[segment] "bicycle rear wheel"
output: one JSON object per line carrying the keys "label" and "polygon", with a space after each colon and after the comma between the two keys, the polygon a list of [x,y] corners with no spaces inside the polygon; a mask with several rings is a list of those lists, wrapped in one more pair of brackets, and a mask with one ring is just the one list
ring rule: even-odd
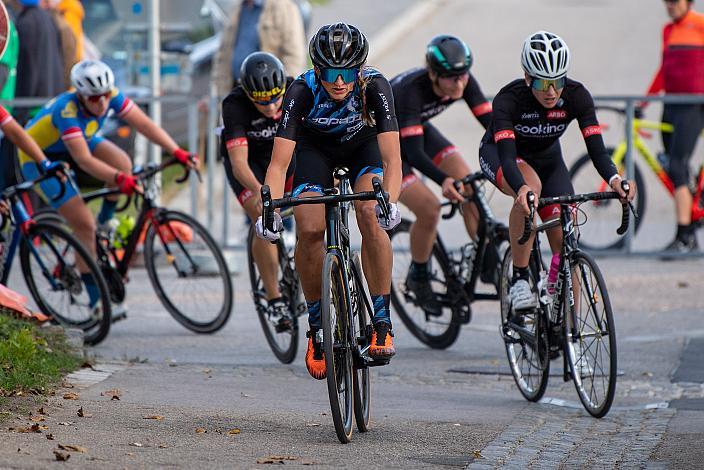
{"label": "bicycle rear wheel", "polygon": [[[500,281],[501,332],[512,374],[519,390],[526,400],[535,402],[541,399],[546,389],[549,376],[549,352],[547,318],[543,311],[540,307],[522,315],[524,325],[517,325],[509,320],[510,312],[509,289],[511,282],[513,267],[510,247],[508,248],[503,259]],[[536,266],[531,253],[531,266]],[[537,269],[531,269],[532,273],[536,273]]]}
{"label": "bicycle rear wheel", "polygon": [[609,411],[614,399],[617,376],[617,356],[616,333],[612,310],[605,282],[596,262],[586,253],[578,251],[571,258],[575,297],[574,315],[566,317],[574,322],[574,328],[567,328],[566,352],[571,367],[573,380],[582,404],[591,415],[598,418],[605,416]]}
{"label": "bicycle rear wheel", "polygon": [[295,310],[299,301],[297,298],[290,298],[295,286],[287,286],[284,281],[285,271],[288,267],[282,260],[282,256],[289,256],[285,253],[280,252],[286,249],[281,239],[277,245],[279,260],[283,262],[278,272],[279,286],[281,294],[288,306],[293,328],[282,331],[277,330],[277,319],[270,319],[267,310],[268,303],[264,287],[259,270],[255,262],[252,250],[252,244],[256,236],[254,228],[250,227],[247,244],[247,256],[251,288],[251,292],[256,310],[267,342],[276,358],[284,364],[288,364],[294,361],[296,355],[298,342],[298,320]]}
{"label": "bicycle rear wheel", "polygon": [[353,372],[351,346],[349,342],[348,307],[345,292],[344,280],[340,261],[337,255],[333,253],[327,253],[324,262],[322,274],[321,311],[321,317],[323,333],[323,347],[327,372],[326,376],[328,392],[334,426],[339,440],[343,443],[348,443],[351,439],[353,420]]}
{"label": "bicycle rear wheel", "polygon": [[[411,221],[403,220],[390,234],[394,258],[391,289],[391,301],[397,313],[408,330],[421,342],[434,349],[444,349],[455,343],[462,325],[458,322],[453,320],[453,312],[449,305],[444,305],[441,315],[432,315],[425,312],[418,304],[413,293],[406,287],[406,277],[412,260],[410,249],[410,233]],[[447,299],[447,287],[445,274],[448,268],[440,259],[440,247],[435,243],[428,266],[432,274],[431,284],[434,292],[438,298]]]}
{"label": "bicycle rear wheel", "polygon": [[144,255],[146,268],[151,282],[162,304],[177,321],[190,330],[197,333],[214,333],[224,326],[231,313],[234,295],[229,270],[221,251],[206,229],[194,219],[179,211],[161,210],[155,215],[159,225],[150,224],[144,243]]}
{"label": "bicycle rear wheel", "polygon": [[[365,350],[371,343],[371,329],[370,318],[373,313],[368,311],[364,298],[367,292],[364,290],[361,264],[358,256],[355,252],[352,259],[354,272],[353,276],[354,288],[351,299],[352,309],[357,323],[353,336],[358,340],[357,350]],[[371,380],[369,366],[355,367],[354,384],[354,412],[358,430],[363,433],[369,431],[371,396]]]}
{"label": "bicycle rear wheel", "polygon": [[[621,248],[625,242],[623,237],[616,234],[614,222],[621,219],[621,205],[618,200],[613,199],[609,200],[593,201],[580,205],[590,223],[580,225],[580,245],[587,250],[604,250]],[[606,191],[612,191],[595,170],[588,154],[584,154],[573,164],[569,172],[576,194],[596,192],[602,188]],[[639,167],[635,166],[635,180],[637,188],[637,193],[634,203],[639,217],[635,219],[634,231],[637,232],[646,210],[646,187]],[[609,155],[613,154],[614,148],[606,148]],[[618,170],[624,176],[624,167]]]}
{"label": "bicycle rear wheel", "polygon": [[[29,290],[39,309],[65,327],[83,329],[85,343],[91,345],[98,344],[108,335],[111,322],[111,308],[107,286],[95,261],[86,248],[71,234],[61,227],[47,222],[37,222],[31,229],[28,235],[23,237],[20,247],[20,260],[23,274]],[[88,289],[92,290],[92,299]]]}

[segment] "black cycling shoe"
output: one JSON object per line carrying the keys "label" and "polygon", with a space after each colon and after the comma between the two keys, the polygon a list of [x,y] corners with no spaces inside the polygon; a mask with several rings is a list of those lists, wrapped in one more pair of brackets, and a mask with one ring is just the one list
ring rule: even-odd
{"label": "black cycling shoe", "polygon": [[281,333],[285,331],[289,331],[292,329],[293,323],[291,319],[288,306],[283,299],[279,298],[270,301],[267,309],[267,313],[270,320],[275,322],[275,330],[277,333]]}
{"label": "black cycling shoe", "polygon": [[417,305],[425,311],[428,315],[438,316],[442,315],[442,306],[432,289],[430,279],[415,280],[409,270],[406,280],[406,286],[415,296]]}
{"label": "black cycling shoe", "polygon": [[698,251],[698,243],[695,233],[684,237],[676,237],[665,249],[662,258],[664,260],[673,259],[677,257],[677,255],[684,255]]}

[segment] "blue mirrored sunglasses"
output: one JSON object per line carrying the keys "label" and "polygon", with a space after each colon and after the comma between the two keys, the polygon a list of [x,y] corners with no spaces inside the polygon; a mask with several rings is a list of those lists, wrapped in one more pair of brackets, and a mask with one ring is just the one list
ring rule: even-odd
{"label": "blue mirrored sunglasses", "polygon": [[547,91],[552,85],[556,91],[564,88],[566,83],[566,77],[556,79],[546,79],[532,78],[531,85],[532,88],[539,91]]}
{"label": "blue mirrored sunglasses", "polygon": [[333,83],[337,80],[338,76],[341,76],[344,83],[349,83],[353,82],[357,79],[359,72],[359,68],[319,68],[320,75],[320,79],[323,81]]}

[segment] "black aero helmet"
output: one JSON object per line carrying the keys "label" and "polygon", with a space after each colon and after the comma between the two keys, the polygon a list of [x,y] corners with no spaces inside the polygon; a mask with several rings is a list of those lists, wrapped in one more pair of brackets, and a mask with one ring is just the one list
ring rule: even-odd
{"label": "black aero helmet", "polygon": [[428,67],[439,75],[461,75],[469,71],[473,61],[471,53],[467,45],[460,39],[454,36],[448,35],[438,35],[433,38],[428,45],[426,51],[426,60]]}
{"label": "black aero helmet", "polygon": [[325,68],[352,68],[361,66],[367,59],[369,47],[366,37],[357,27],[342,22],[323,26],[318,30],[309,43],[309,53],[313,64],[318,67]]}
{"label": "black aero helmet", "polygon": [[278,58],[271,54],[266,52],[254,52],[247,56],[242,63],[240,71],[240,82],[243,88],[249,97],[256,101],[269,101],[284,94],[286,86],[286,77],[283,64]]}

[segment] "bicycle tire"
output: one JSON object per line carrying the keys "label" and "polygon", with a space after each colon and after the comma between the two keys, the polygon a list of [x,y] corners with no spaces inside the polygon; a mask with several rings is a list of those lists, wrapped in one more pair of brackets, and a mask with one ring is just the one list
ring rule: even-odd
{"label": "bicycle tire", "polygon": [[[404,219],[390,234],[394,256],[393,271],[391,287],[391,300],[396,312],[408,330],[422,343],[434,349],[446,349],[456,341],[462,325],[454,319],[454,314],[449,306],[444,306],[442,315],[435,317],[429,315],[416,305],[412,295],[405,286],[405,280],[410,262],[410,244],[409,233],[412,222]],[[434,292],[440,295],[445,295],[447,291],[445,280],[450,268],[442,261],[443,257],[438,243],[434,243],[429,266],[437,268],[442,272],[442,279],[436,277],[440,273],[436,270],[433,276],[437,279],[433,282]]]}
{"label": "bicycle tire", "polygon": [[[371,328],[370,320],[372,312],[367,311],[367,305],[361,296],[366,296],[363,283],[361,281],[363,272],[359,258],[357,253],[353,253],[352,260],[353,270],[354,294],[351,299],[352,307],[355,312],[358,328],[355,332],[355,336],[358,342],[357,347],[358,350],[366,348],[371,342],[370,328]],[[367,432],[369,428],[371,412],[371,376],[369,366],[363,367],[355,367],[354,380],[354,411],[355,419],[359,432]]]}
{"label": "bicycle tire", "polygon": [[[265,338],[276,358],[285,365],[293,362],[296,356],[299,336],[298,318],[294,310],[298,299],[291,299],[287,287],[281,283],[286,266],[280,264],[279,275],[279,284],[282,296],[289,306],[292,324],[292,330],[283,332],[276,332],[275,326],[269,319],[267,313],[267,301],[266,294],[259,271],[254,259],[252,251],[252,243],[256,236],[253,226],[250,226],[247,242],[247,258],[251,289],[251,293],[255,307]],[[277,245],[280,263],[284,263],[280,251],[286,249],[281,238]]]}
{"label": "bicycle tire", "polygon": [[[31,228],[27,237],[21,239],[19,254],[23,275],[28,288],[39,309],[63,326],[81,329],[84,333],[84,344],[96,345],[105,339],[109,332],[111,323],[111,307],[107,285],[96,262],[88,250],[69,232],[59,225],[46,221],[35,223]],[[51,275],[54,282],[58,281],[62,287],[61,291],[69,294],[67,306],[71,306],[70,313],[74,314],[83,310],[76,307],[85,302],[85,310],[88,312],[85,319],[74,319],[75,315],[69,316],[69,313],[61,312],[55,302],[46,299],[38,285],[38,279],[32,266],[33,259],[40,263],[39,250],[43,243],[48,246],[49,263],[41,263],[52,272],[39,271],[39,276]],[[81,302],[78,297],[87,290],[74,263],[66,266],[66,258],[70,257],[69,250],[73,250],[83,261],[90,275],[99,291],[100,305],[97,310],[89,305],[89,301]],[[67,245],[64,249],[54,243],[55,238],[63,240]],[[34,244],[31,248],[28,243]],[[35,240],[38,236],[41,240]]]}
{"label": "bicycle tire", "polygon": [[[526,326],[524,334],[519,334],[519,330],[508,326],[508,316],[510,305],[508,298],[508,293],[511,282],[513,268],[510,248],[508,248],[503,258],[500,282],[501,335],[504,342],[508,361],[515,382],[520,392],[527,401],[538,402],[544,394],[548,383],[550,362],[547,324],[547,315],[541,306],[529,314],[524,314],[524,321]],[[533,253],[531,253],[531,273],[534,278],[537,271]],[[530,347],[525,339],[529,336],[533,337],[533,343],[537,337],[538,346]]]}
{"label": "bicycle tire", "polygon": [[[163,232],[162,236],[157,237],[157,228],[151,223],[144,242],[144,256],[147,273],[158,297],[169,313],[182,325],[193,332],[203,334],[211,334],[222,328],[230,317],[234,295],[229,269],[220,249],[212,237],[200,223],[188,215],[177,211],[163,210],[155,215]],[[184,288],[182,279],[218,279],[218,281],[203,283],[200,292],[193,288]],[[164,284],[168,280],[167,276],[174,273],[173,268],[180,269],[179,260],[190,272],[176,271],[177,287],[166,288]],[[202,322],[191,317],[198,313],[204,313],[206,309],[213,301],[217,302],[213,309],[215,313],[209,316]],[[185,224],[190,231],[190,242],[184,234],[177,234],[171,223]],[[202,301],[196,303],[187,311],[175,304],[177,300],[195,301],[199,294]],[[175,255],[166,250],[167,246],[178,249]],[[155,245],[157,238],[161,243],[161,250],[156,249]],[[203,256],[206,250],[212,255],[212,260]],[[222,292],[222,298],[216,298],[217,292]],[[165,266],[167,270],[159,270]],[[196,263],[203,260],[201,264]]]}
{"label": "bicycle tire", "polygon": [[[582,204],[581,206],[591,223],[587,226],[580,226],[580,246],[586,250],[591,251],[618,249],[623,247],[625,242],[624,238],[616,234],[613,220],[620,220],[621,208],[618,200],[606,200]],[[576,193],[588,193],[597,191],[603,181],[596,171],[588,154],[582,154],[569,169],[569,174],[575,188]],[[645,214],[647,194],[643,175],[636,164],[634,177],[637,189],[635,205],[639,217],[634,220],[634,233],[637,233]],[[607,151],[610,155],[614,153],[614,148],[608,146]],[[599,243],[600,237],[612,237],[603,242]],[[608,208],[612,208],[610,213]]]}
{"label": "bicycle tire", "polygon": [[[607,414],[614,400],[617,376],[617,351],[616,332],[612,309],[606,285],[599,268],[594,259],[586,252],[578,251],[570,256],[570,266],[579,266],[580,294],[575,296],[575,305],[579,301],[579,312],[574,313],[577,320],[576,338],[565,328],[567,335],[565,345],[573,380],[581,402],[586,410],[594,417],[601,418]],[[583,316],[582,300],[591,299],[586,304],[589,313]],[[604,306],[598,315],[594,310],[600,298]],[[608,353],[608,368],[598,360]],[[565,314],[568,312],[567,302],[563,302]],[[580,357],[577,357],[577,349],[575,345],[579,343]],[[587,266],[592,275],[585,273],[584,266]],[[598,395],[600,382],[603,396]],[[586,337],[593,340],[589,342],[581,340]],[[596,316],[600,316],[600,321],[596,321]],[[602,341],[605,335],[608,341]],[[583,369],[587,368],[586,377]],[[604,326],[606,326],[606,334],[604,335]],[[594,318],[591,322],[589,316]]]}
{"label": "bicycle tire", "polygon": [[327,253],[323,264],[321,296],[321,318],[323,333],[323,348],[326,366],[326,380],[333,421],[338,439],[343,443],[350,442],[352,433],[354,400],[352,355],[349,340],[348,309],[341,263],[336,253]]}

